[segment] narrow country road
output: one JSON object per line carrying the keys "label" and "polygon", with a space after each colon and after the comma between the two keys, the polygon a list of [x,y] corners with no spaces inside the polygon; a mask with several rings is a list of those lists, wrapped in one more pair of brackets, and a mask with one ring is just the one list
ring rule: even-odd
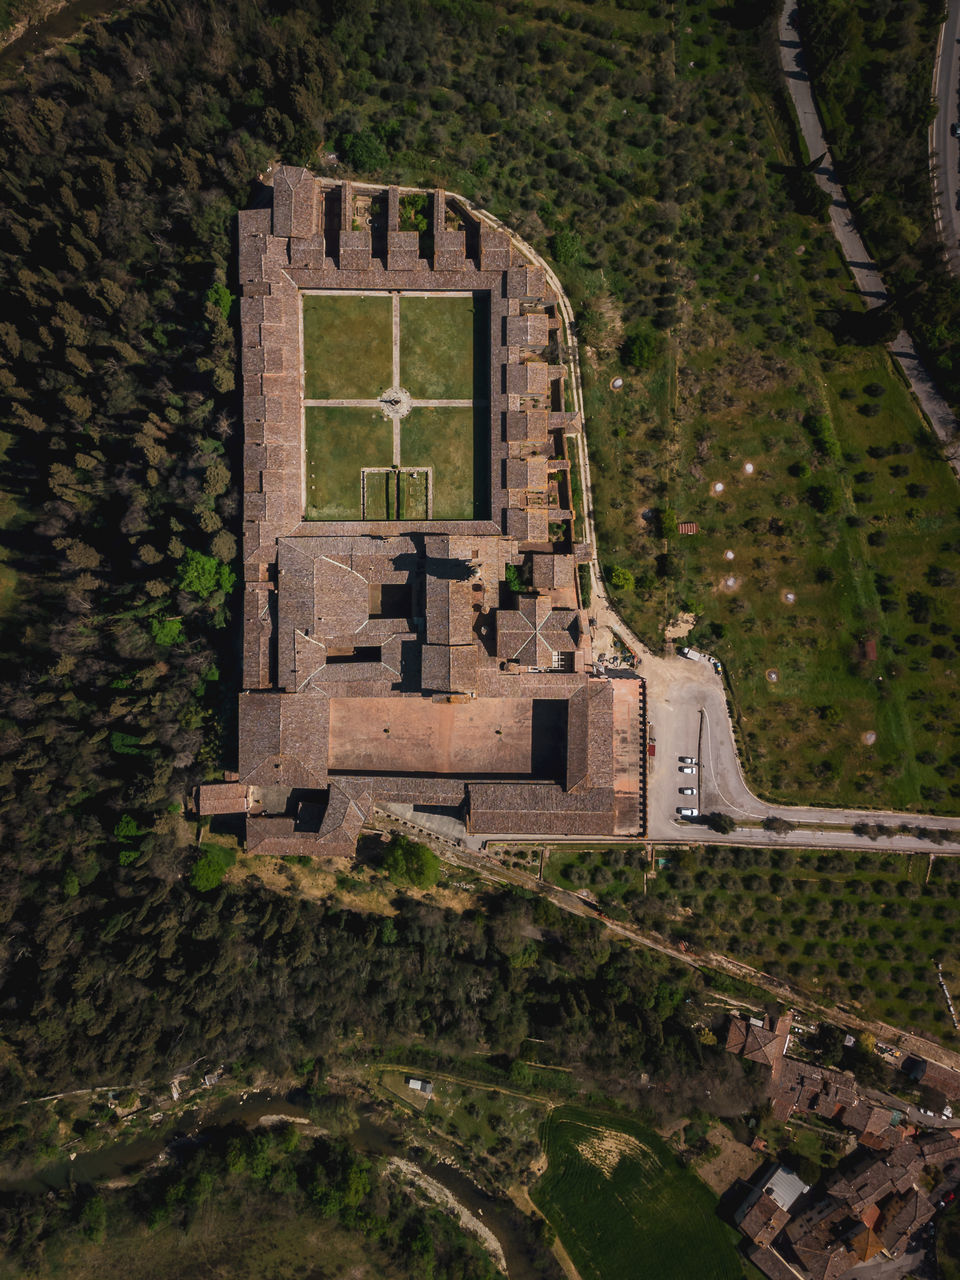
{"label": "narrow country road", "polygon": [[[856,228],[849,200],[838,179],[816,106],[800,40],[796,0],[786,0],[781,13],[779,43],[781,63],[804,141],[811,159],[823,157],[815,173],[816,181],[831,198],[830,218],[833,231],[859,291],[868,307],[878,306],[888,299],[888,294],[878,269],[868,253]],[[960,479],[960,458],[951,455],[960,431],[960,425],[923,366],[909,334],[903,330],[887,347],[902,370],[921,409],[947,453],[948,461]],[[960,9],[960,0],[953,0],[952,9]]]}
{"label": "narrow country road", "polygon": [[939,110],[930,127],[930,157],[936,221],[943,241],[947,264],[955,275],[960,275],[960,139],[951,136],[951,126],[960,121],[960,0],[950,0],[946,19],[942,28],[933,80],[933,96]]}

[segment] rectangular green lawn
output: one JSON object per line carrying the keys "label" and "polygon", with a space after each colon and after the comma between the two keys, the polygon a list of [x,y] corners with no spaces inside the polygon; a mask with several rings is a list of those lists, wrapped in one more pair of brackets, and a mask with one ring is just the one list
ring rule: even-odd
{"label": "rectangular green lawn", "polygon": [[474,398],[474,350],[475,306],[473,298],[438,294],[424,297],[402,296],[400,300],[400,383],[416,399],[452,399],[469,400]]}
{"label": "rectangular green lawn", "polygon": [[304,395],[307,400],[330,399],[376,399],[392,384],[392,299],[385,295],[306,294],[303,299],[303,333]]}
{"label": "rectangular green lawn", "polygon": [[373,471],[366,474],[365,487],[365,505],[363,515],[364,520],[388,520],[394,518],[394,509],[396,482],[396,474],[392,471]]}
{"label": "rectangular green lawn", "polygon": [[305,413],[306,516],[308,520],[362,520],[362,467],[391,467],[393,460],[393,425],[375,409],[308,407]]}
{"label": "rectangular green lawn", "polygon": [[417,472],[400,472],[398,484],[398,518],[405,520],[426,520],[428,512],[428,474],[425,469]]}
{"label": "rectangular green lawn", "polygon": [[624,1117],[561,1107],[552,1112],[541,1128],[541,1141],[548,1160],[546,1173],[531,1190],[531,1198],[556,1231],[583,1280],[733,1280],[742,1280],[743,1270],[728,1229],[715,1213],[716,1201],[707,1187],[690,1171],[681,1167],[675,1156],[655,1132]]}
{"label": "rectangular green lawn", "polygon": [[477,517],[478,502],[475,478],[474,415],[471,408],[416,408],[401,423],[401,465],[406,468],[422,466],[433,468],[433,520],[453,519],[471,520]]}

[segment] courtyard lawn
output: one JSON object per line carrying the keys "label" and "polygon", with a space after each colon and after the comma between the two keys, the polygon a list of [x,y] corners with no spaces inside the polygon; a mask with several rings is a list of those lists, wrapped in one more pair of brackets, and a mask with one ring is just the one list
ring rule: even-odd
{"label": "courtyard lawn", "polygon": [[387,295],[306,294],[303,300],[303,336],[304,392],[306,400],[325,399],[377,399],[392,383],[392,301]]}
{"label": "courtyard lawn", "polygon": [[308,407],[305,411],[306,516],[307,520],[360,520],[362,516],[362,496],[361,471],[363,467],[391,467],[393,460],[393,426],[377,409]]}
{"label": "courtyard lawn", "polygon": [[715,1214],[715,1198],[693,1173],[685,1169],[655,1132],[622,1116],[591,1112],[564,1106],[552,1112],[541,1127],[541,1141],[548,1160],[547,1171],[531,1191],[531,1197],[554,1229],[584,1280],[737,1280],[744,1274],[729,1231]]}
{"label": "courtyard lawn", "polygon": [[475,477],[476,455],[474,445],[474,411],[469,408],[416,408],[401,422],[401,466],[406,467],[433,467],[433,520],[458,519],[471,520],[478,517],[479,497]]}
{"label": "courtyard lawn", "polygon": [[394,517],[396,485],[396,474],[392,471],[373,471],[367,472],[365,480],[363,519],[368,520],[388,520]]}
{"label": "courtyard lawn", "polygon": [[401,472],[398,479],[398,518],[404,520],[426,520],[428,513],[428,473],[426,469],[416,472]]}
{"label": "courtyard lawn", "polygon": [[414,398],[471,400],[474,396],[475,324],[475,306],[473,297],[439,295],[424,297],[400,297],[400,382]]}

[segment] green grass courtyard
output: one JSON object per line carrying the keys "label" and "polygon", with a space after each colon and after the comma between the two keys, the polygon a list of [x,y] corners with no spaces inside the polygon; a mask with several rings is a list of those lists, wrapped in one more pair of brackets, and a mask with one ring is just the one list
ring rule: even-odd
{"label": "green grass courtyard", "polygon": [[323,294],[305,294],[303,301],[303,339],[304,395],[307,400],[338,399],[375,399],[392,384],[392,301],[388,295]]}
{"label": "green grass courtyard", "polygon": [[393,432],[391,423],[377,408],[333,408],[308,406],[305,410],[305,434],[307,519],[336,520],[360,520],[362,516],[362,467],[391,467],[393,460]]}
{"label": "green grass courtyard", "polygon": [[[401,295],[398,309],[389,295],[307,294],[303,301],[306,500],[306,520],[474,520],[488,512],[489,409],[486,382],[489,366],[489,307],[471,295]],[[400,383],[413,397],[413,408],[400,422],[399,448],[394,442],[394,425],[376,402],[393,381],[394,341],[399,349]],[[362,469],[400,468],[400,474],[375,471],[367,476],[365,510]],[[432,510],[428,510],[427,468],[432,472]],[[435,407],[416,402],[446,400],[462,403]],[[363,402],[347,406],[321,403],[339,400]]]}
{"label": "green grass courtyard", "polygon": [[403,296],[400,303],[400,382],[415,399],[474,399],[475,307],[473,296]]}

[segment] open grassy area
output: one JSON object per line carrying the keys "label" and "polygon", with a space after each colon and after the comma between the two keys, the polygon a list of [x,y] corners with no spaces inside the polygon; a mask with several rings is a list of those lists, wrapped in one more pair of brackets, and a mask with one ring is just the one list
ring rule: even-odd
{"label": "open grassy area", "polygon": [[315,520],[358,520],[362,518],[361,467],[390,467],[393,460],[393,425],[376,409],[306,407],[305,412],[305,440],[307,499],[306,519]]}
{"label": "open grassy area", "polygon": [[473,408],[416,408],[401,423],[401,464],[405,467],[433,467],[433,519],[474,519],[483,516],[481,489],[478,476],[480,454],[475,451],[475,425]]}
{"label": "open grassy area", "polygon": [[716,1215],[714,1197],[692,1172],[683,1169],[656,1133],[623,1117],[563,1107],[552,1112],[541,1128],[541,1141],[548,1159],[547,1171],[531,1191],[532,1198],[551,1223],[584,1280],[691,1280],[736,1280],[744,1274],[729,1231]]}
{"label": "open grassy area", "polygon": [[417,399],[454,399],[469,400],[474,397],[474,335],[475,319],[474,298],[439,294],[425,297],[400,297],[400,383]]}
{"label": "open grassy area", "polygon": [[392,384],[392,301],[387,295],[306,294],[303,300],[303,334],[304,392],[306,399],[375,399]]}
{"label": "open grassy area", "polygon": [[[797,190],[791,129],[760,77],[733,85],[727,72],[736,37],[704,4],[687,3],[677,25],[677,74],[688,94],[715,93],[715,105],[683,138],[705,131],[711,139],[681,166],[696,199],[668,212],[651,201],[636,259],[683,293],[669,339],[656,333],[662,321],[636,321],[650,339],[638,366],[620,364],[613,323],[603,326],[598,282],[584,261],[562,269],[567,287],[597,309],[586,326],[595,353],[584,362],[586,414],[600,551],[604,565],[628,567],[637,584],[616,601],[630,623],[654,648],[662,648],[664,627],[685,610],[698,619],[690,641],[722,658],[746,768],[753,788],[774,799],[960,812],[960,711],[949,693],[960,659],[958,575],[949,563],[960,540],[957,483],[883,348],[850,339],[862,310],[828,229],[806,213]],[[697,537],[676,537],[673,520],[698,522]],[[614,373],[625,379],[620,393],[608,387]],[[747,200],[729,201],[732,182]]]}

